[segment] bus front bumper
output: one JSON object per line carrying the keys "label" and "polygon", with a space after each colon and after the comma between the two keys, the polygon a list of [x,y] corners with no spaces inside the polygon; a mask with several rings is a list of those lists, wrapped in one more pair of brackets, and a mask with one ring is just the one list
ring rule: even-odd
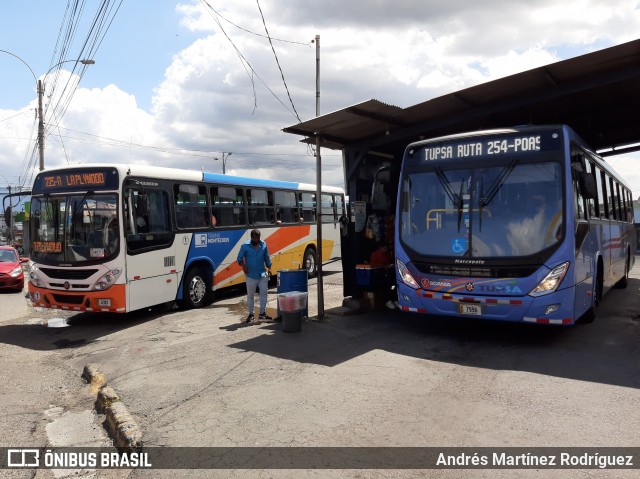
{"label": "bus front bumper", "polygon": [[113,312],[122,313],[126,312],[126,305],[125,284],[116,284],[107,290],[103,291],[77,292],[70,292],[66,290],[56,290],[37,287],[30,282],[28,288],[30,294],[30,298],[34,307],[50,308],[83,312],[83,311],[94,312]]}
{"label": "bus front bumper", "polygon": [[457,294],[440,291],[415,290],[401,283],[398,287],[398,300],[401,310],[411,312],[436,315],[518,322],[559,325],[573,325],[576,320],[574,316],[574,289],[570,288],[539,297],[523,296],[513,297],[475,296],[467,294]]}

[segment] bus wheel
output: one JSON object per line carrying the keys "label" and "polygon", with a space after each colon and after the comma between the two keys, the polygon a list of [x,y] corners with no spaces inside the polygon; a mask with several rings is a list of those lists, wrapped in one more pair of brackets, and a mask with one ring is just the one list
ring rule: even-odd
{"label": "bus wheel", "polygon": [[628,284],[629,264],[629,256],[627,256],[627,259],[625,263],[625,268],[623,277],[613,286],[617,289],[623,289],[627,288]]}
{"label": "bus wheel", "polygon": [[603,268],[599,267],[596,276],[596,282],[594,290],[594,295],[591,307],[587,310],[583,316],[579,318],[579,322],[583,324],[589,324],[593,322],[596,318],[596,309],[600,303],[602,299],[603,291],[603,276],[602,269]]}
{"label": "bus wheel", "polygon": [[211,303],[213,294],[207,278],[203,271],[197,268],[191,268],[187,273],[184,281],[183,292],[183,298],[181,303],[184,307],[189,309],[200,308]]}
{"label": "bus wheel", "polygon": [[317,274],[317,270],[316,255],[314,249],[309,246],[305,251],[303,261],[304,266],[307,270],[309,278],[314,278]]}
{"label": "bus wheel", "polygon": [[599,267],[597,272],[595,288],[594,295],[594,307],[598,307],[602,301],[603,293],[603,271],[602,267]]}

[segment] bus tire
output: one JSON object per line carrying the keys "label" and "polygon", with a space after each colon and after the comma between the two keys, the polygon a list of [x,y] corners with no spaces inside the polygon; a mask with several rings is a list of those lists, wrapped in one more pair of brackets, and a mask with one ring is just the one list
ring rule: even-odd
{"label": "bus tire", "polygon": [[625,268],[623,277],[613,286],[617,289],[626,289],[628,285],[629,263],[630,265],[629,254],[628,252],[627,257],[627,258],[625,262]]}
{"label": "bus tire", "polygon": [[183,285],[183,297],[179,304],[187,309],[197,309],[208,305],[212,302],[213,296],[213,292],[207,276],[201,268],[190,268],[185,277]]}
{"label": "bus tire", "polygon": [[314,278],[317,274],[318,270],[317,269],[317,263],[315,250],[311,247],[306,247],[303,258],[303,263],[306,270],[307,270],[308,278]]}
{"label": "bus tire", "polygon": [[583,324],[588,324],[593,323],[596,318],[596,310],[600,303],[602,299],[603,291],[603,268],[600,260],[599,262],[596,276],[594,288],[593,298],[591,307],[587,310],[583,316],[579,318],[579,322]]}

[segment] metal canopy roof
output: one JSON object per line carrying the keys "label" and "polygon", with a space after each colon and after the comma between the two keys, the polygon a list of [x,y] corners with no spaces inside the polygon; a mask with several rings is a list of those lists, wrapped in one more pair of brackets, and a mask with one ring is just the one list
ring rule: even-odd
{"label": "metal canopy roof", "polygon": [[[371,100],[288,127],[282,131],[309,137],[321,134],[323,148],[341,149],[348,145],[366,142],[377,151],[393,153],[415,140],[466,131],[526,124],[567,124],[574,128],[593,149],[600,150],[617,148],[616,153],[635,150],[640,148],[619,148],[640,141],[640,39],[627,43],[509,76],[429,100],[404,109],[375,100]],[[309,138],[303,141],[316,141]]]}

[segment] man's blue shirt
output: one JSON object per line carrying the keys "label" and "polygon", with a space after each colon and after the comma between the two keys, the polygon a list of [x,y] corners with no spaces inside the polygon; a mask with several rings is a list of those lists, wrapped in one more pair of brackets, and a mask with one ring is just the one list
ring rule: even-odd
{"label": "man's blue shirt", "polygon": [[249,269],[247,276],[254,279],[259,279],[267,274],[266,273],[265,263],[268,268],[270,268],[272,264],[266,243],[262,239],[256,249],[249,239],[248,241],[243,244],[238,255],[237,262],[242,266],[244,257],[246,259],[246,263]]}

